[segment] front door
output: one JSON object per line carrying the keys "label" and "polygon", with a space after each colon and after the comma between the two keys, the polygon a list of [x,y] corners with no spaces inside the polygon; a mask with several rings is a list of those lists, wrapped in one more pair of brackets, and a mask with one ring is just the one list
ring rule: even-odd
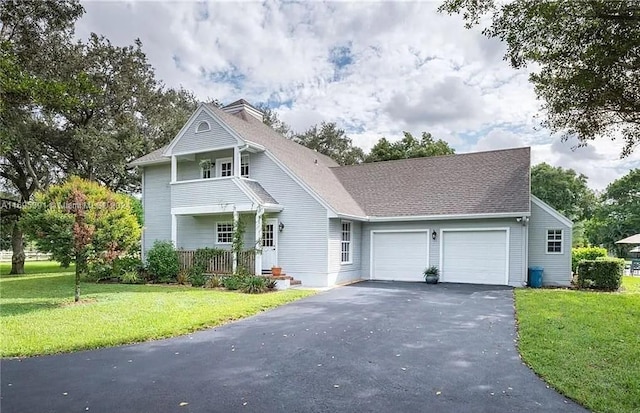
{"label": "front door", "polygon": [[262,242],[262,269],[268,270],[277,264],[277,248],[278,226],[278,222],[277,218],[270,218],[265,220],[265,224],[263,225]]}

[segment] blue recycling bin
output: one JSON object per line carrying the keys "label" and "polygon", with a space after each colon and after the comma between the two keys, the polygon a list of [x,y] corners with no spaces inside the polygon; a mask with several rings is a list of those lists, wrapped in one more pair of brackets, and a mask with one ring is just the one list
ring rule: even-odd
{"label": "blue recycling bin", "polygon": [[542,287],[543,281],[543,271],[544,273],[543,267],[539,267],[537,266],[535,267],[529,267],[529,286],[534,288],[538,288]]}

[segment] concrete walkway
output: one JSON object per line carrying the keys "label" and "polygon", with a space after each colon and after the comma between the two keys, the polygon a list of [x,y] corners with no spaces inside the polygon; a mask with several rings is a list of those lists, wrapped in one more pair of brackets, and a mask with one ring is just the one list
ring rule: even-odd
{"label": "concrete walkway", "polygon": [[34,412],[277,412],[281,411],[306,412],[579,412],[586,411],[552,390],[522,363],[517,352],[512,290],[510,288],[447,284],[361,282],[332,290],[235,323],[177,338],[101,350],[1,362],[1,409],[3,413]]}

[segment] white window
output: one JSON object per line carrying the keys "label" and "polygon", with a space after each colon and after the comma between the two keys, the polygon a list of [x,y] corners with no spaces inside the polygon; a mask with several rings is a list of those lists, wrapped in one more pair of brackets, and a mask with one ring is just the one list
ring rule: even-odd
{"label": "white window", "polygon": [[264,225],[263,226],[263,231],[262,246],[265,247],[273,247],[274,245],[274,225],[272,224],[266,224]]}
{"label": "white window", "polygon": [[218,159],[216,160],[217,172],[217,176],[220,177],[225,177],[232,176],[233,174],[233,165],[232,158],[224,158],[222,159]]}
{"label": "white window", "polygon": [[563,229],[548,229],[547,232],[547,251],[546,249],[547,254],[562,254],[563,252],[562,244],[563,244]]}
{"label": "white window", "polygon": [[201,178],[205,179],[213,177],[212,176],[212,165],[211,160],[207,159],[204,159],[200,161],[201,174]]}
{"label": "white window", "polygon": [[217,225],[217,244],[231,244],[233,239],[233,223],[227,222],[218,222]]}
{"label": "white window", "polygon": [[352,223],[348,221],[342,221],[341,242],[341,263],[351,263],[352,261],[351,249],[352,231]]}
{"label": "white window", "polygon": [[206,121],[202,121],[197,125],[196,129],[196,133],[210,131],[210,126],[208,122]]}
{"label": "white window", "polygon": [[242,155],[241,158],[241,162],[240,173],[241,177],[248,178],[249,178],[249,156],[248,154],[246,155]]}

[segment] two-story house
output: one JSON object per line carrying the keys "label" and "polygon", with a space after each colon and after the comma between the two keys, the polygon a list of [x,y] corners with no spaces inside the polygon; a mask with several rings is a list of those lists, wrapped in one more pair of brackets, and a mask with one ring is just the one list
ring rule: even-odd
{"label": "two-story house", "polygon": [[135,160],[132,165],[142,168],[142,197],[144,209],[143,254],[158,240],[171,240],[178,249],[191,250],[204,247],[230,248],[236,223],[241,219],[246,229],[244,243],[249,248],[257,247],[253,271],[258,274],[277,265],[309,286],[328,286],[360,279],[421,281],[423,269],[432,265],[440,267],[441,281],[522,286],[527,282],[527,266],[544,266],[546,284],[566,285],[570,282],[571,222],[530,193],[530,149],[524,148],[344,166],[279,134],[262,122],[262,113],[243,99],[221,108],[202,103],[169,145]]}

